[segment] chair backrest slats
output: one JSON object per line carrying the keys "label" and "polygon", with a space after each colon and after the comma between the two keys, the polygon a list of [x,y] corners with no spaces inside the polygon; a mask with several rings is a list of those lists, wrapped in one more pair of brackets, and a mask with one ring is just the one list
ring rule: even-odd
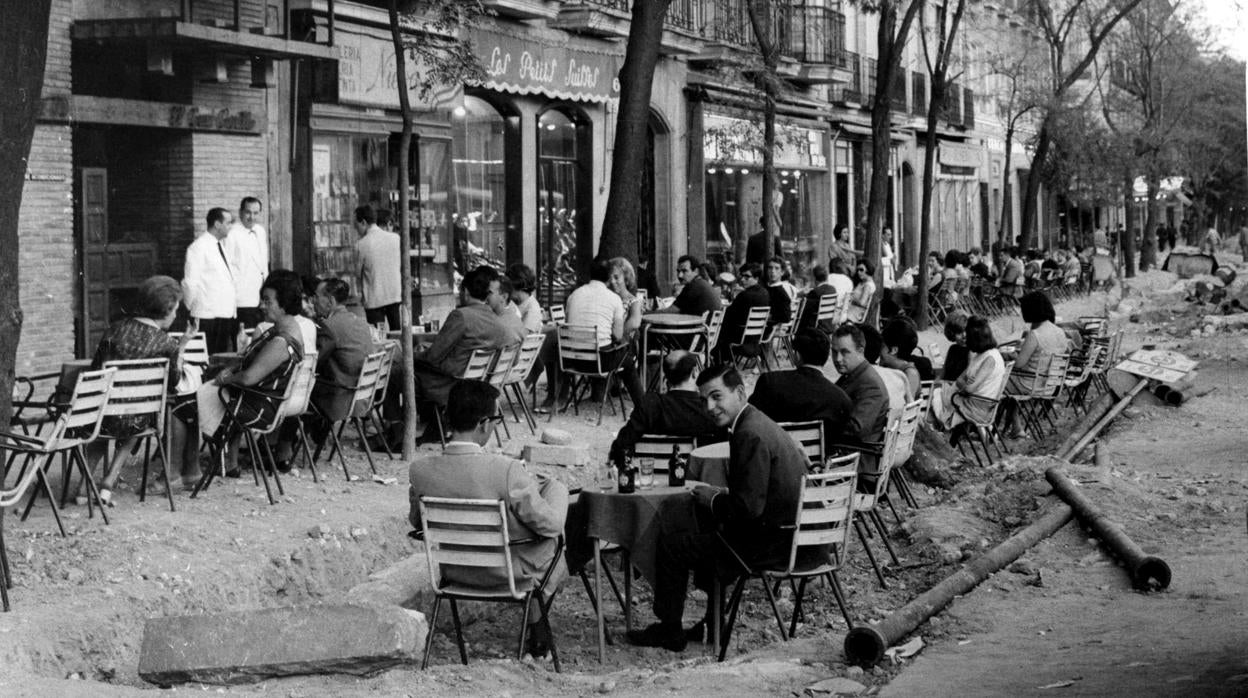
{"label": "chair backrest slats", "polygon": [[501,500],[439,498],[425,496],[420,498],[419,505],[428,563],[435,588],[440,591],[444,585],[440,571],[443,564],[470,567],[497,568],[504,571],[509,584],[510,596],[521,599],[522,594],[517,591],[510,552],[505,503]]}
{"label": "chair backrest slats", "polygon": [[78,433],[73,436],[85,442],[92,441],[98,437],[100,425],[109,396],[116,369],[108,368],[94,371],[85,371],[79,374],[66,411],[61,415],[51,435],[52,438],[59,438],[68,430],[77,430],[90,429],[89,435]]}
{"label": "chair backrest slats", "polygon": [[566,313],[565,306],[561,304],[552,304],[549,308],[549,313],[551,321],[555,324],[562,324],[566,323]]}
{"label": "chair backrest slats", "polygon": [[377,343],[375,348],[385,353],[380,366],[374,390],[374,404],[380,404],[384,402],[394,364],[394,359],[399,345],[396,341],[387,340]]}
{"label": "chair backrest slats", "polygon": [[[182,352],[183,363],[203,367],[209,366],[209,354],[205,334],[197,331],[187,343]],[[170,332],[169,336],[175,340],[180,340],[184,333],[178,332]]]}
{"label": "chair backrest slats", "polygon": [[376,386],[386,351],[382,350],[371,353],[366,358],[357,381],[353,398],[348,414],[355,416],[364,416],[371,409],[374,399]]}
{"label": "chair backrest slats", "polygon": [[490,369],[497,355],[497,351],[490,349],[476,349],[470,356],[468,361],[460,378],[466,380],[485,381],[489,373]]}
{"label": "chair backrest slats", "polygon": [[823,463],[825,450],[824,446],[823,421],[807,421],[805,422],[780,422],[779,424],[797,443],[809,460],[811,469],[816,468]]}
{"label": "chair backrest slats", "polygon": [[756,339],[761,340],[766,329],[767,323],[770,313],[770,308],[766,306],[755,306],[749,310],[745,325],[742,331],[740,342],[744,344],[752,339]]}
{"label": "chair backrest slats", "polygon": [[168,358],[158,358],[156,359],[122,360],[105,362],[104,367],[117,369],[109,395],[109,399],[103,416],[134,416],[151,415],[156,416],[159,424],[164,412],[167,391],[168,371]]}
{"label": "chair backrest slats", "polygon": [[839,303],[838,294],[834,291],[830,291],[820,296],[817,312],[817,322],[834,321]]}
{"label": "chair backrest slats", "polygon": [[506,381],[517,358],[521,346],[517,345],[512,347],[505,347],[497,351],[492,367],[488,373],[488,382],[496,387],[501,387]]}
{"label": "chair backrest slats", "polygon": [[709,316],[706,321],[707,341],[708,348],[714,348],[718,340],[722,324],[725,310],[721,309],[709,311]]}
{"label": "chair backrest slats", "polygon": [[541,333],[534,333],[526,336],[518,348],[515,360],[505,381],[508,385],[518,383],[526,379],[531,371],[539,355],[542,346],[545,340],[545,335]]}
{"label": "chair backrest slats", "polygon": [[282,418],[302,415],[307,412],[311,395],[315,382],[315,375],[317,359],[316,351],[305,355],[301,362],[296,368],[287,387],[287,393],[280,410],[281,418],[276,420],[279,424]]}
{"label": "chair backrest slats", "polygon": [[847,543],[853,515],[853,500],[855,492],[857,453],[846,457],[830,459],[829,464],[836,460],[837,466],[828,472],[805,475],[803,479],[799,505],[795,518],[795,531],[788,564],[788,572],[794,571],[801,548],[833,546],[835,554],[834,559],[840,559]]}
{"label": "chair backrest slats", "polygon": [[572,371],[580,373],[600,374],[603,372],[600,360],[598,336],[595,328],[591,326],[573,326],[564,324],[558,327],[558,340],[560,368],[565,371]]}

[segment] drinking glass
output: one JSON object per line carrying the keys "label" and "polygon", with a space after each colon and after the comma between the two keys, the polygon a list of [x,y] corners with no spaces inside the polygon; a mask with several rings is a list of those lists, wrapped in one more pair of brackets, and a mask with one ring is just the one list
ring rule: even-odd
{"label": "drinking glass", "polygon": [[650,489],[654,487],[655,461],[651,458],[643,458],[639,460],[639,475],[638,486],[642,489]]}
{"label": "drinking glass", "polygon": [[601,491],[605,492],[614,491],[616,488],[616,468],[612,465],[608,464],[600,467],[597,474],[598,486]]}

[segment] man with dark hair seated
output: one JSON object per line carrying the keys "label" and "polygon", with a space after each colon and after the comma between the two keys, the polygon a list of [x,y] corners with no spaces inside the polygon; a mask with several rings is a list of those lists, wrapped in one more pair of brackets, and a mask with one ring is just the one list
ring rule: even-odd
{"label": "man with dark hair seated", "polygon": [[729,365],[716,365],[702,372],[698,378],[699,391],[717,425],[730,431],[726,490],[701,484],[692,491],[700,515],[711,518],[720,529],[718,535],[712,525],[702,529],[707,533],[670,533],[660,537],[657,555],[653,610],[659,622],[628,633],[628,640],[634,645],[662,647],[671,651],[682,651],[690,639],[702,639],[710,624],[705,620],[686,631],[681,624],[691,571],[697,588],[711,590],[714,575],[727,580],[742,572],[725,542],[751,567],[782,563],[790,553],[795,512],[799,504],[802,479],[807,471],[808,459],[794,440],[764,413],[748,404],[745,386],[737,370]]}
{"label": "man with dark hair seated", "polygon": [[864,355],[867,361],[875,367],[877,373],[884,382],[888,396],[888,407],[890,416],[899,415],[901,410],[918,393],[920,383],[917,370],[911,365],[884,354],[884,343],[880,332],[874,326],[867,324],[858,325],[864,337]]}
{"label": "man with dark hair seated", "polygon": [[[866,340],[860,326],[846,322],[836,329],[832,336],[831,347],[834,365],[840,376],[836,383],[849,397],[853,408],[841,442],[849,445],[872,444],[882,444],[888,416],[888,394],[883,381],[865,355]],[[859,474],[873,479],[878,473],[878,456],[864,453],[859,462]]]}
{"label": "man with dark hair seated", "polygon": [[370,328],[364,319],[349,310],[345,305],[350,293],[348,284],[339,278],[328,278],[319,282],[312,302],[321,321],[316,340],[317,362],[317,381],[313,389],[311,400],[323,413],[337,419],[349,408],[365,360],[374,349]]}
{"label": "man with dark hair seated", "polygon": [[647,393],[635,406],[627,422],[620,430],[610,448],[610,456],[613,460],[618,454],[630,450],[644,434],[653,434],[696,437],[700,442],[723,441],[716,423],[707,411],[697,390],[695,379],[699,361],[696,354],[682,350],[673,350],[664,357],[662,369],[669,388],[665,394]]}
{"label": "man with dark hair seated", "polygon": [[809,328],[798,331],[791,342],[797,357],[798,368],[792,370],[766,372],[759,377],[749,402],[777,422],[790,422],[820,420],[824,425],[825,443],[843,433],[853,406],[845,392],[825,377],[821,369],[829,357],[829,341],[826,335],[816,329]]}
{"label": "man with dark hair seated", "polygon": [[771,299],[766,287],[761,284],[762,266],[755,263],[747,263],[739,269],[739,278],[742,288],[725,311],[717,343],[712,354],[722,362],[731,361],[729,345],[740,342],[751,309],[755,307],[770,307]]}
{"label": "man with dark hair seated", "polygon": [[676,272],[677,278],[683,286],[680,293],[669,307],[655,312],[666,313],[675,313],[691,315],[701,315],[721,308],[720,295],[711,284],[710,279],[704,278],[701,273],[702,265],[698,259],[690,255],[683,255],[678,259]]}
{"label": "man with dark hair seated", "polygon": [[[517,583],[538,582],[556,554],[557,538],[563,533],[567,514],[569,492],[559,481],[526,471],[524,462],[501,454],[486,454],[482,448],[492,436],[496,425],[498,390],[487,383],[475,381],[459,381],[449,392],[445,415],[451,433],[441,454],[416,459],[409,468],[410,523],[420,529],[419,499],[423,496],[435,497],[502,500],[506,504],[508,531],[513,541],[533,539],[510,547]],[[508,583],[504,568],[444,566],[445,578],[456,583],[485,589],[506,588]],[[525,650],[536,657],[545,656],[550,645],[549,626],[544,621],[540,605],[535,598],[530,607],[530,623]],[[562,557],[545,589],[547,598],[553,595],[568,572]]]}
{"label": "man with dark hair seated", "polygon": [[[466,274],[462,282],[464,304],[450,312],[430,346],[414,356],[414,374],[417,407],[422,409],[422,421],[428,426],[419,440],[423,442],[437,441],[439,437],[430,407],[434,404],[445,405],[451,389],[465,369],[474,350],[494,351],[517,344],[522,338],[500,320],[497,308],[504,306],[507,300],[501,293],[499,272],[492,267],[482,264]],[[403,427],[399,403],[401,372],[400,368],[391,373],[392,386],[387,392],[385,415],[392,421],[388,432],[391,450],[400,450]]]}
{"label": "man with dark hair seated", "polygon": [[815,265],[811,270],[812,277],[816,285],[805,295],[805,304],[802,315],[798,322],[798,328],[817,328],[826,334],[830,334],[835,328],[834,320],[817,321],[821,299],[825,296],[838,297],[837,290],[829,281],[829,274],[826,268],[820,265]]}
{"label": "man with dark hair seated", "polygon": [[[884,323],[881,333],[884,349],[884,356],[890,356],[901,362],[911,364],[917,372],[920,381],[932,381],[935,377],[931,362],[927,357],[915,355],[919,340],[917,330],[912,321],[907,318],[897,318]],[[894,368],[904,368],[893,365]]]}

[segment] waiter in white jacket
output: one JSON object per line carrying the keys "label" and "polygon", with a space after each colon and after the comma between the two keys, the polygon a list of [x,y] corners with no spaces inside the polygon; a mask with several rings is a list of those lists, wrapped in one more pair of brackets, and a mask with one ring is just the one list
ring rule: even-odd
{"label": "waiter in white jacket", "polygon": [[262,206],[259,199],[249,196],[242,199],[239,207],[238,218],[229,229],[229,233],[224,243],[228,258],[234,274],[234,284],[237,320],[245,328],[253,328],[264,319],[260,307],[260,289],[269,272],[269,249],[266,230],[259,222]]}
{"label": "waiter in white jacket", "polygon": [[199,328],[205,335],[208,351],[214,353],[234,351],[238,324],[236,316],[235,270],[230,263],[225,243],[233,219],[231,213],[223,208],[213,208],[206,214],[207,229],[187,248],[182,283],[185,302],[192,318],[198,319]]}

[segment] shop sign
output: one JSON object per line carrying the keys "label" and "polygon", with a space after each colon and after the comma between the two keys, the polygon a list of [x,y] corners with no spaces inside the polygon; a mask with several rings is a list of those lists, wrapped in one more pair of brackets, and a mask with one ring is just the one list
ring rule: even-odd
{"label": "shop sign", "polygon": [[976,168],[980,166],[982,161],[981,148],[948,142],[941,142],[939,146],[939,164],[963,168]]}
{"label": "shop sign", "polygon": [[[704,122],[704,156],[707,161],[741,163],[761,165],[764,136],[762,123],[714,114],[706,114]],[[827,161],[823,132],[778,122],[774,161],[775,167],[794,167],[827,168]]]}
{"label": "shop sign", "polygon": [[171,105],[168,109],[168,120],[166,125],[172,128],[181,128],[200,131],[218,131],[244,133],[258,133],[257,120],[252,112],[244,110],[234,111],[227,108],[212,109],[189,105]]}
{"label": "shop sign", "polygon": [[542,94],[561,99],[601,102],[619,98],[618,75],[623,56],[587,50],[564,44],[546,43],[536,38],[506,35],[486,29],[476,29],[472,35],[475,50],[487,74],[484,86],[516,94]]}
{"label": "shop sign", "polygon": [[[335,34],[335,47],[338,51],[337,76],[339,102],[396,109],[400,107],[397,86],[397,64],[392,40],[340,29]],[[423,69],[411,56],[406,55],[406,72],[412,108],[421,111],[445,110],[457,106],[462,96],[462,84],[437,88],[423,101],[420,94]]]}

